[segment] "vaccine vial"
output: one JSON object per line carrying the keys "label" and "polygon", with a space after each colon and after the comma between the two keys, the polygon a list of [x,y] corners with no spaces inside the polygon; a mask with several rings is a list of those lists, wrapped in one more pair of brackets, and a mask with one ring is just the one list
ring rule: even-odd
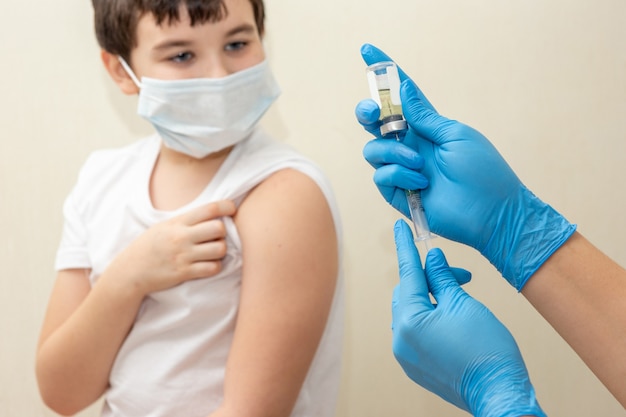
{"label": "vaccine vial", "polygon": [[402,106],[400,98],[400,80],[398,70],[396,64],[390,61],[384,61],[372,65],[366,68],[371,98],[376,101],[380,109],[380,132],[383,137],[394,135],[398,140],[407,130],[407,124],[402,112]]}

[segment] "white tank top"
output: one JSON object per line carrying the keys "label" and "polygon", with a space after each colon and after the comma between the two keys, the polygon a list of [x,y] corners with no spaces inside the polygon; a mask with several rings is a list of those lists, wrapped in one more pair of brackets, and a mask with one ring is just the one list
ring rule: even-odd
{"label": "white tank top", "polygon": [[[242,260],[239,236],[231,218],[225,218],[228,248],[222,272],[215,277],[191,281],[170,289],[152,294],[145,299],[132,329],[118,353],[110,375],[110,387],[106,394],[102,416],[109,417],[170,417],[174,416],[205,417],[222,402],[225,366],[233,334],[239,302]],[[64,205],[65,222],[63,236],[56,260],[56,270],[71,268],[92,268],[90,280],[93,284],[115,255],[148,227],[200,205],[220,199],[233,199],[239,204],[250,190],[272,174],[282,169],[291,168],[306,174],[316,182],[326,197],[334,219],[340,250],[342,246],[341,224],[337,207],[328,181],[316,165],[287,146],[274,141],[258,129],[251,137],[236,146],[201,195],[193,202],[173,212],[156,211],[149,202],[148,183],[160,146],[160,138],[153,136],[121,149],[94,152],[83,167],[77,184]],[[343,322],[343,280],[340,271],[334,300],[323,337],[298,398],[292,417],[330,417],[334,415],[339,386]]]}

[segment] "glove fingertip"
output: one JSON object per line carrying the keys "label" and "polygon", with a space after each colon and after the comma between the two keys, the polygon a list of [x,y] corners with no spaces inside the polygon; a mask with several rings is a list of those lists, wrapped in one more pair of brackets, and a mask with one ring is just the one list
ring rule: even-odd
{"label": "glove fingertip", "polygon": [[447,260],[443,252],[440,248],[435,247],[428,252],[427,257],[427,261],[433,268],[437,268],[448,267]]}
{"label": "glove fingertip", "polygon": [[378,62],[385,61],[391,61],[390,57],[380,49],[372,44],[367,43],[362,46],[360,51],[363,59],[367,65],[371,65]]}
{"label": "glove fingertip", "polygon": [[369,43],[365,43],[361,46],[360,51],[361,55],[363,56],[369,54],[372,48],[374,48],[375,47],[371,44]]}
{"label": "glove fingertip", "polygon": [[470,282],[472,277],[472,276],[471,272],[464,269],[463,268],[451,267],[451,271],[459,285],[464,285]]}
{"label": "glove fingertip", "polygon": [[403,276],[403,269],[411,270],[418,267],[421,269],[421,263],[419,254],[414,244],[412,231],[409,226],[404,220],[398,219],[394,225],[394,238],[396,246],[396,250],[399,262],[401,277]]}
{"label": "glove fingertip", "polygon": [[372,55],[381,53],[380,49],[370,43],[365,43],[360,47],[360,52],[362,56],[366,61],[367,63],[367,58],[372,58]]}
{"label": "glove fingertip", "polygon": [[430,290],[437,301],[440,302],[448,289],[461,289],[460,285],[452,270],[449,266],[442,249],[436,248],[430,250],[427,255],[425,265],[426,275]]}
{"label": "glove fingertip", "polygon": [[401,219],[397,219],[394,225],[394,234],[396,242],[396,244],[400,243],[401,238],[402,239],[407,239],[407,234],[411,234],[410,228],[409,227],[405,221]]}
{"label": "glove fingertip", "polygon": [[358,103],[355,110],[355,114],[359,123],[366,125],[372,124],[376,122],[380,116],[380,109],[374,100],[370,99],[364,99]]}

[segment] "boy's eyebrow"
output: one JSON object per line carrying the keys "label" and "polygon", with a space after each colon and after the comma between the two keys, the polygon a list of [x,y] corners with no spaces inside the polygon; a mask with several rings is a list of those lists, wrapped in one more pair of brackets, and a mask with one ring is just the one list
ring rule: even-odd
{"label": "boy's eyebrow", "polygon": [[228,31],[226,35],[228,37],[241,33],[255,32],[257,30],[255,25],[244,23]]}
{"label": "boy's eyebrow", "polygon": [[[188,40],[184,40],[170,39],[171,40],[166,40],[161,43],[156,45],[152,50],[158,51],[167,49],[171,48],[182,47],[188,47],[194,43]],[[226,37],[230,37],[242,33],[247,33],[254,32],[257,30],[255,25],[244,23],[230,30],[226,33]]]}
{"label": "boy's eyebrow", "polygon": [[193,42],[186,40],[177,40],[173,39],[175,40],[167,40],[157,45],[152,49],[157,51],[178,47],[186,47],[190,46]]}

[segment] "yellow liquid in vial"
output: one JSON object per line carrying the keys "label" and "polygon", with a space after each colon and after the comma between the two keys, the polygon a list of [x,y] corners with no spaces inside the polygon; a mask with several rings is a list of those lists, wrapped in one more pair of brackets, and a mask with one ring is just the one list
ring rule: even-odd
{"label": "yellow liquid in vial", "polygon": [[402,109],[401,105],[397,105],[392,103],[391,95],[389,89],[382,89],[378,91],[381,104],[381,108],[380,121],[384,120],[392,116],[402,115]]}

